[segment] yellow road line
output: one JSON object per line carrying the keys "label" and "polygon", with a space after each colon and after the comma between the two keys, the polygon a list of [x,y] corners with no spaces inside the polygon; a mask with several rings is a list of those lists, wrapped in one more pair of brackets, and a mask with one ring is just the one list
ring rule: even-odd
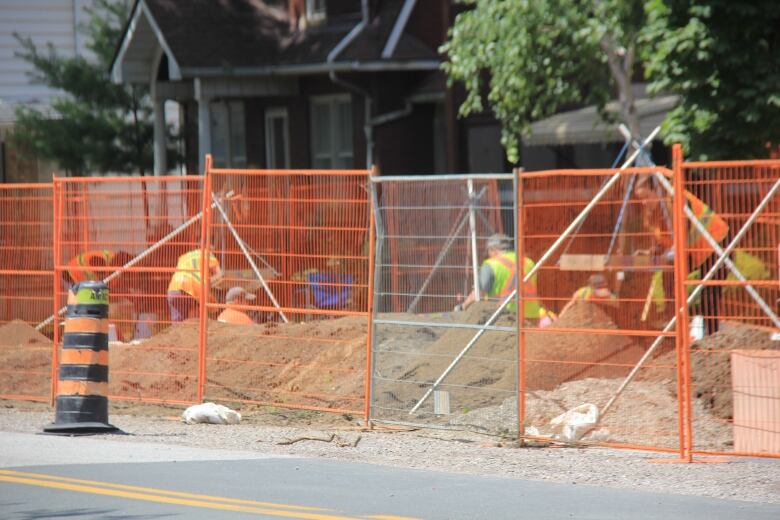
{"label": "yellow road line", "polygon": [[375,520],[420,520],[419,518],[413,517],[398,516],[390,515],[372,515],[364,518]]}
{"label": "yellow road line", "polygon": [[12,471],[1,471],[0,476],[0,482],[5,482],[72,491],[152,502],[238,512],[261,514],[272,516],[310,520],[356,520],[355,517],[340,516],[302,511],[263,508],[201,500],[174,497],[157,494],[126,491],[104,487],[88,486],[38,478],[19,477],[11,475]]}
{"label": "yellow road line", "polygon": [[274,507],[288,509],[325,512],[330,510],[324,508],[278,503],[247,500],[216,496],[175,491],[153,488],[111,483],[99,481],[79,479],[75,478],[10,470],[0,470],[0,476],[6,475],[18,477],[24,477],[93,486],[138,492],[142,493],[195,499],[261,507]]}

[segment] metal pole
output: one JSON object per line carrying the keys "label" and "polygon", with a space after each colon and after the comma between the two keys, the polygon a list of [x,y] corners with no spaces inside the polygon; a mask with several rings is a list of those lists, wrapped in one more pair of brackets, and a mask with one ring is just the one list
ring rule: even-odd
{"label": "metal pole", "polygon": [[[703,278],[701,282],[705,282],[711,279],[727,257],[731,253],[747,231],[757,218],[761,211],[765,208],[769,201],[780,188],[780,178],[773,186],[762,201],[736,235],[727,248],[719,253],[719,258]],[[627,376],[614,395],[602,409],[600,412],[600,418],[604,416],[627,386],[633,379],[639,370],[663,341],[664,336],[659,336],[648,349],[632,370]],[[690,305],[699,295],[705,286],[700,282],[687,298],[686,305]],[[675,315],[667,324],[661,332],[664,333],[671,331],[675,324],[677,319]]]}
{"label": "metal pole", "polygon": [[[375,253],[373,268],[374,272],[369,274],[374,280],[372,289],[376,294],[381,282],[381,268],[384,242],[386,234],[385,234],[377,190],[377,184],[371,183],[370,193],[371,199],[371,209],[375,215],[373,219],[375,231],[374,237]],[[371,358],[369,391],[367,396],[369,413],[367,419],[367,423],[371,418],[371,403],[375,394],[376,382],[374,376],[376,369],[376,317],[379,311],[380,300],[375,293],[372,302],[372,306],[368,309],[370,314],[370,322],[369,326],[371,333],[371,342],[370,346],[372,353]],[[372,177],[376,176],[376,169],[372,169]]]}
{"label": "metal pole", "polygon": [[[550,247],[531,270],[525,274],[521,283],[526,283],[553,254],[557,249],[587,216],[593,208],[607,192],[621,177],[621,171],[627,168],[636,158],[644,147],[651,142],[660,130],[660,126],[655,128],[643,143],[640,148],[633,153],[620,168],[602,187],[599,191],[561,235]],[[427,391],[409,413],[414,413],[454,368],[482,335],[486,329],[479,330],[442,374]],[[488,319],[484,325],[491,325],[502,311],[515,297],[517,291],[517,287],[501,304],[492,316]]]}
{"label": "metal pole", "polygon": [[467,184],[469,203],[469,223],[471,243],[471,255],[473,279],[473,288],[475,296],[475,301],[480,301],[480,295],[478,273],[479,266],[478,265],[477,248],[476,231],[475,204],[473,179],[468,179]]}
{"label": "metal pole", "polygon": [[238,234],[220,203],[213,192],[211,196],[213,202],[212,207],[216,207],[226,224],[228,228],[233,235],[259,281],[275,307],[277,308],[280,316],[285,323],[289,322],[265,280],[251,256],[244,242]]}
{"label": "metal pole", "polygon": [[[129,268],[140,262],[144,258],[158,249],[188,227],[199,220],[203,217],[203,211],[201,211],[175,229],[166,235],[157,242],[135,257],[120,268],[103,279],[103,283],[107,283],[117,277]],[[55,317],[54,314],[38,324],[34,329],[40,330],[53,321]],[[59,309],[57,314],[62,315],[67,309],[67,305]],[[229,192],[228,195],[232,195],[233,192]]]}

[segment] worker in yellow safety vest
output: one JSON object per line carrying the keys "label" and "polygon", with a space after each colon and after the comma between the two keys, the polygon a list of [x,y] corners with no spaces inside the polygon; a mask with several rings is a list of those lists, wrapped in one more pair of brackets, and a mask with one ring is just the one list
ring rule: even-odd
{"label": "worker in yellow safety vest", "polygon": [[[635,195],[642,200],[645,226],[651,230],[654,244],[651,249],[637,252],[665,256],[669,262],[673,262],[674,258],[672,233],[668,230],[664,231],[662,227],[664,220],[661,214],[662,208],[661,204],[665,204],[667,212],[672,212],[668,202],[658,196],[653,186],[653,179],[646,177],[638,182],[634,190]],[[717,256],[708,239],[699,231],[698,227],[686,219],[687,227],[686,247],[688,251],[687,265],[690,279],[699,278],[711,268],[717,260]],[[729,227],[725,220],[703,201],[688,191],[685,191],[686,203],[695,217],[716,243],[721,243],[728,235]],[[718,328],[717,316],[721,291],[721,286],[705,286],[701,293],[699,309],[691,312],[704,314],[707,334],[714,333]],[[726,276],[725,263],[712,278],[716,280],[723,280]],[[661,295],[666,291],[656,291]]]}
{"label": "worker in yellow safety vest", "polygon": [[249,305],[250,301],[255,300],[256,296],[248,292],[241,287],[233,287],[226,293],[226,307],[218,317],[218,321],[231,324],[250,325],[255,323],[251,318],[244,310],[235,307]]}
{"label": "worker in yellow safety vest", "polygon": [[588,284],[576,290],[569,301],[560,312],[561,316],[578,301],[598,303],[612,303],[617,299],[610,289],[606,278],[603,274],[597,273],[590,276],[588,280]]}
{"label": "worker in yellow safety vest", "polygon": [[[177,263],[176,270],[168,285],[167,298],[172,321],[177,322],[198,316],[199,304],[202,295],[203,287],[201,275],[201,250],[194,250],[180,256]],[[222,276],[220,265],[216,257],[210,253],[207,268],[209,269],[211,285],[218,283]],[[207,300],[214,302],[213,296],[207,288]]]}
{"label": "worker in yellow safety vest", "polygon": [[[494,234],[487,241],[488,258],[484,261],[480,269],[478,277],[479,288],[490,298],[502,301],[508,297],[517,287],[517,255],[512,249],[512,241],[504,234]],[[537,278],[535,274],[531,279],[524,283],[523,289],[525,318],[531,320],[538,320],[541,316],[541,306],[537,298]],[[473,290],[464,301],[455,306],[455,311],[466,310],[476,299],[476,295]],[[524,257],[523,274],[528,273],[536,265],[530,258]],[[506,306],[509,311],[517,311],[514,300]]]}

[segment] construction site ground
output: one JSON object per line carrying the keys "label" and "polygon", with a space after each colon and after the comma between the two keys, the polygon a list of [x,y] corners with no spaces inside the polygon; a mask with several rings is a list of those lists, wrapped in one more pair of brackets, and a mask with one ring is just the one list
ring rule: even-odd
{"label": "construction site ground", "polygon": [[[611,488],[718,498],[774,504],[780,504],[780,461],[769,459],[729,458],[727,463],[693,464],[655,464],[650,460],[675,456],[606,448],[519,448],[517,444],[489,436],[466,432],[417,429],[366,429],[359,418],[331,414],[262,408],[242,408],[243,420],[239,425],[186,425],[180,419],[181,407],[148,406],[112,404],[110,422],[122,429],[127,435],[99,435],[85,439],[106,439],[126,443],[140,442],[199,447],[267,455],[335,459],[397,467],[436,470],[457,473],[587,485]],[[46,404],[0,400],[0,432],[40,433],[43,426],[52,420],[54,411]]]}

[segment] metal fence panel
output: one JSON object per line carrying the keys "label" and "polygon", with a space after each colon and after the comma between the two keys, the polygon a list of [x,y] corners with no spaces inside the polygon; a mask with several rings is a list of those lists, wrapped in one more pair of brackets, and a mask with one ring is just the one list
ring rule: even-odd
{"label": "metal fence panel", "polygon": [[[206,305],[208,320],[203,316],[207,331],[205,338],[204,395],[209,399],[351,413],[365,413],[369,288],[370,219],[367,170],[309,171],[230,170],[209,168],[207,174],[214,205],[208,215],[207,246],[219,261],[224,274]],[[226,302],[227,290],[239,286],[257,299],[250,301]],[[251,318],[252,324],[234,324],[222,313],[238,311]]]}
{"label": "metal fence panel", "polygon": [[[643,199],[637,196],[637,186],[653,175],[671,176],[670,170],[637,168],[620,170],[567,170],[521,173],[518,209],[519,253],[535,262],[539,302],[552,318],[548,320],[529,320],[520,304],[520,412],[527,436],[554,436],[566,440],[667,450],[681,449],[682,416],[680,412],[674,325],[676,262],[652,246],[659,239],[671,243],[674,231],[669,195],[659,190],[645,191]],[[581,434],[566,431],[551,420],[575,408],[597,422]],[[647,225],[659,224],[655,233]],[[522,293],[521,302],[532,298]],[[665,356],[672,359],[659,362]]]}
{"label": "metal fence panel", "polygon": [[486,324],[498,308],[498,301],[486,301],[484,292],[479,301],[463,312],[453,312],[455,305],[463,301],[475,287],[475,276],[485,256],[485,245],[490,236],[503,230],[502,212],[512,222],[513,204],[501,205],[499,181],[506,187],[511,202],[513,175],[444,176],[440,179],[415,177],[379,179],[373,185],[376,207],[377,238],[374,318],[371,417],[376,421],[472,430],[497,434],[516,435],[516,385],[517,371],[515,314],[507,310],[496,315],[496,322]]}
{"label": "metal fence panel", "polygon": [[[191,403],[197,398],[198,337],[196,320],[174,328],[166,299],[168,286],[180,256],[201,246],[203,176],[179,177],[121,177],[56,179],[57,206],[55,244],[55,267],[60,284],[56,289],[57,303],[64,304],[69,283],[85,279],[102,279],[107,281],[110,292],[111,362],[109,397],[116,400],[134,400],[150,402]],[[54,321],[61,324],[61,312]]]}
{"label": "metal fence panel", "polygon": [[51,380],[52,326],[36,331],[34,327],[52,312],[53,286],[52,229],[52,184],[0,184],[0,366],[0,397],[39,400],[49,399]]}
{"label": "metal fence panel", "polygon": [[[780,160],[708,163],[682,163],[681,171],[685,190],[708,205],[728,226],[728,232],[720,238],[712,224],[705,229],[713,235],[714,244],[702,241],[703,235],[683,211],[679,217],[687,222],[684,232],[688,271],[694,273],[687,282],[688,291],[702,291],[687,310],[690,318],[685,346],[689,353],[690,407],[693,413],[691,449],[695,452],[734,453],[780,456],[776,440],[780,434],[777,394],[780,390],[780,377],[772,368],[780,342],[775,339],[780,327],[777,304],[780,293],[778,278],[778,244],[780,237]],[[712,425],[702,420],[697,411],[703,411],[715,420],[720,436],[717,443],[711,441]],[[702,280],[708,271],[713,271],[710,279]],[[695,212],[697,208],[689,202],[689,209]]]}

